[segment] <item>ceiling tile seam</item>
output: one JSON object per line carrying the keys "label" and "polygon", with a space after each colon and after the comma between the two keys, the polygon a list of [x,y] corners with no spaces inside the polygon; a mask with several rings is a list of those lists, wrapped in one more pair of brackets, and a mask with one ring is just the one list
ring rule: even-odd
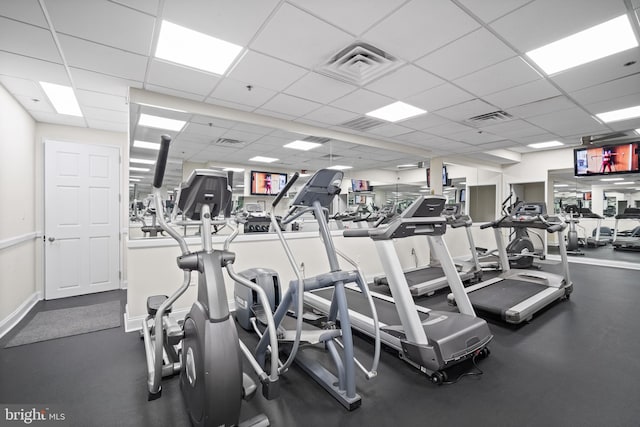
{"label": "ceiling tile seam", "polygon": [[630,0],[623,0],[624,3],[627,10],[627,17],[628,17],[635,35],[637,40],[640,40],[640,14],[636,13]]}
{"label": "ceiling tile seam", "polygon": [[107,0],[108,2],[121,7],[140,13],[148,16],[154,18],[158,15],[153,15],[153,14],[143,10],[139,9],[137,9],[128,4],[127,4],[112,0]]}
{"label": "ceiling tile seam", "polygon": [[41,26],[34,23],[24,21],[8,16],[0,14],[0,18],[4,18],[11,21],[21,24],[40,29],[42,29],[50,31],[50,28],[49,28],[45,26]]}
{"label": "ceiling tile seam", "polygon": [[596,118],[579,103],[573,98],[561,87],[554,81],[538,66],[526,57],[525,53],[516,48],[516,47],[495,30],[488,24],[487,24],[470,10],[460,3],[459,0],[450,0],[453,2],[484,27],[488,31],[497,38],[520,57],[521,60],[540,75],[545,80],[563,95],[571,102],[586,113],[593,117],[598,122],[613,132],[613,129]]}
{"label": "ceiling tile seam", "polygon": [[[54,26],[44,3],[44,0],[38,0],[38,2],[44,15],[46,21],[49,26],[49,30],[53,39],[59,54],[62,60],[62,64],[69,80],[72,88],[74,92],[74,97],[75,95],[77,99],[77,95],[78,90],[76,86],[72,75],[71,74],[70,69],[63,51]],[[85,115],[83,111],[83,116],[82,118],[86,128],[90,127]],[[78,107],[82,110],[81,106]]]}

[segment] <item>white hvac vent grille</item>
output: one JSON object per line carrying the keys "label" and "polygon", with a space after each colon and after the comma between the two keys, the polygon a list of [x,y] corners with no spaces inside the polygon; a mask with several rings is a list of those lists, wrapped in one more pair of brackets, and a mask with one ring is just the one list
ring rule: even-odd
{"label": "white hvac vent grille", "polygon": [[242,141],[234,139],[226,138],[218,138],[217,140],[213,141],[214,144],[219,145],[238,145],[243,143]]}
{"label": "white hvac vent grille", "polygon": [[361,85],[365,84],[403,65],[402,62],[385,52],[368,44],[359,42],[346,47],[335,55],[322,67],[317,71],[323,74],[346,82]]}
{"label": "white hvac vent grille", "polygon": [[468,122],[477,122],[494,121],[507,120],[512,119],[513,115],[501,110],[496,111],[479,115],[467,119]]}
{"label": "white hvac vent grille", "polygon": [[385,122],[371,118],[367,117],[361,117],[343,123],[338,125],[340,126],[360,131],[366,131],[378,126],[385,124]]}
{"label": "white hvac vent grille", "polygon": [[324,144],[330,141],[331,139],[329,138],[312,136],[308,136],[303,139],[303,141],[312,142],[320,144]]}

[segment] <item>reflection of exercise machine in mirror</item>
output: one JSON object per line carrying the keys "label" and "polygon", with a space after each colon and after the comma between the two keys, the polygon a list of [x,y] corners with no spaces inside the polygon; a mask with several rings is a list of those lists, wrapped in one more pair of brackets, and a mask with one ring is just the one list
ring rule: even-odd
{"label": "reflection of exercise machine in mirror", "polygon": [[623,213],[615,216],[616,220],[614,238],[612,244],[615,250],[640,250],[640,225],[637,226],[629,230],[620,231],[619,228],[620,220],[631,220],[640,221],[640,208],[627,207]]}

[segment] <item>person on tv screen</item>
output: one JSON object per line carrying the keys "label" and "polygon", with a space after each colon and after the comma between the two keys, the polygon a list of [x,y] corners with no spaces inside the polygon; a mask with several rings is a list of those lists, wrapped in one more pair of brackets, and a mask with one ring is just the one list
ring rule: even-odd
{"label": "person on tv screen", "polygon": [[271,174],[266,174],[265,177],[264,181],[265,193],[271,195],[272,193],[272,181]]}
{"label": "person on tv screen", "polygon": [[608,172],[612,172],[613,156],[613,152],[609,149],[603,149],[601,173],[605,173],[606,169],[607,168],[608,168]]}

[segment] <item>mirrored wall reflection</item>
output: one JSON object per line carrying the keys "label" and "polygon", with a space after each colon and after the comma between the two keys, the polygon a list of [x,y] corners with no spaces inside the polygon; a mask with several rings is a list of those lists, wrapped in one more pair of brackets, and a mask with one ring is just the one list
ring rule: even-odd
{"label": "mirrored wall reflection", "polygon": [[[634,208],[640,208],[640,174],[609,175],[574,176],[574,169],[549,171],[549,181],[553,187],[553,212],[564,216],[569,225],[566,240],[570,256],[640,263],[640,234],[638,234],[638,248],[620,247],[620,242],[627,237],[632,237],[635,231],[640,232],[640,215],[629,214]],[[557,253],[557,247],[551,242],[549,253]]]}

